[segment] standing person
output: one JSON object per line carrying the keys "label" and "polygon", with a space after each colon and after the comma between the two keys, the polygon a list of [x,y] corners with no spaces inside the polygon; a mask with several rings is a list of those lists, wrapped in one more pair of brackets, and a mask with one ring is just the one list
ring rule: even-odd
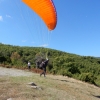
{"label": "standing person", "polygon": [[30,71],[31,67],[31,64],[28,60],[28,68]]}
{"label": "standing person", "polygon": [[46,70],[46,68],[49,61],[47,58],[44,62],[43,60],[41,64],[40,65],[40,69],[41,67],[43,71],[44,72],[40,73],[40,77],[43,73],[45,78]]}

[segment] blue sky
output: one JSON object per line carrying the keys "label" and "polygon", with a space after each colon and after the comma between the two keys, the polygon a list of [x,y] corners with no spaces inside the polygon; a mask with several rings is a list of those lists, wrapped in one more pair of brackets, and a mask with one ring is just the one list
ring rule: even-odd
{"label": "blue sky", "polygon": [[55,29],[51,32],[49,32],[46,26],[39,16],[37,15],[27,6],[20,0],[0,0],[0,43],[15,45],[20,46],[28,46],[35,47],[42,46],[58,50],[63,51],[70,53],[76,54],[84,56],[93,56],[100,57],[100,10],[100,0],[53,0],[54,3],[57,11],[57,25]]}

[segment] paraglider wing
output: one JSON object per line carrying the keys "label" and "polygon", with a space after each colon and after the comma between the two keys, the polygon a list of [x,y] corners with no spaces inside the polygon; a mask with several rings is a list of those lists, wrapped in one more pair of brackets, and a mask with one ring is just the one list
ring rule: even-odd
{"label": "paraglider wing", "polygon": [[27,5],[35,12],[40,16],[48,28],[50,30],[51,30],[55,29],[57,22],[57,15],[55,7],[52,0],[22,0],[22,2],[23,2]]}

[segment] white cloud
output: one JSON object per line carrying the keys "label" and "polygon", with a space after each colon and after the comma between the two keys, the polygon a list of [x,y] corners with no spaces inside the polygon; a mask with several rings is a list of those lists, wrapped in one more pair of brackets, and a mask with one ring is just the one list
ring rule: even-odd
{"label": "white cloud", "polygon": [[3,21],[3,17],[1,15],[0,17],[0,21]]}
{"label": "white cloud", "polygon": [[45,44],[41,45],[41,47],[47,47],[48,45],[49,44]]}
{"label": "white cloud", "polygon": [[6,17],[11,18],[13,18],[9,15],[6,15]]}
{"label": "white cloud", "polygon": [[26,40],[22,40],[22,42],[26,42]]}

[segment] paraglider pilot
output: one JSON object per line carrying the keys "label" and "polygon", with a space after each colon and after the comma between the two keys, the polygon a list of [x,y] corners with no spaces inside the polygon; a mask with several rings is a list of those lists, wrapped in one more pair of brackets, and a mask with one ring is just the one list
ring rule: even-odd
{"label": "paraglider pilot", "polygon": [[39,65],[39,62],[36,62],[36,67],[42,69],[43,71],[44,72],[40,73],[40,77],[43,73],[45,78],[46,70],[46,68],[49,61],[47,58],[46,60],[42,61]]}
{"label": "paraglider pilot", "polygon": [[45,78],[46,70],[46,68],[49,61],[47,58],[44,62],[43,60],[42,63],[41,62],[40,66],[41,67],[43,71],[44,72],[40,73],[40,77],[43,73]]}

